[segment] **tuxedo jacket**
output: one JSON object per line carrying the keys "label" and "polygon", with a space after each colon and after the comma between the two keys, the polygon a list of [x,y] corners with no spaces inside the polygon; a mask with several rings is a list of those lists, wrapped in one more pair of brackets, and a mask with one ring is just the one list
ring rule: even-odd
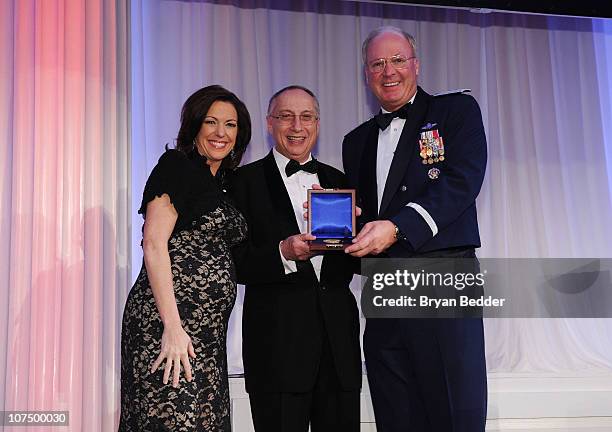
{"label": "tuxedo jacket", "polygon": [[[319,283],[310,261],[298,262],[298,272],[286,274],[280,257],[279,242],[292,235],[300,233],[291,202],[271,151],[266,157],[237,169],[231,190],[237,206],[247,220],[249,240],[233,249],[239,283],[246,285],[243,309],[243,359],[247,392],[310,392],[315,384],[322,345],[322,335],[328,335],[332,355],[343,390],[359,389],[361,384],[361,354],[359,342],[358,310],[355,299],[349,287],[355,268],[355,260],[342,252],[327,252],[323,259]],[[318,180],[323,188],[346,187],[346,180],[341,171],[319,162]]]}
{"label": "tuxedo jacket", "polygon": [[[475,201],[484,179],[487,156],[487,147],[480,109],[474,98],[468,95],[457,93],[440,96],[431,96],[419,87],[405,123],[390,167],[379,212],[377,195],[376,162],[379,129],[373,117],[346,135],[343,142],[343,164],[350,186],[357,189],[362,212],[360,224],[379,219],[391,220],[401,231],[402,239],[387,250],[387,255],[393,257],[407,257],[423,253],[458,247],[480,247],[480,242]],[[443,160],[424,164],[419,141],[427,132],[441,136],[444,149]]]}

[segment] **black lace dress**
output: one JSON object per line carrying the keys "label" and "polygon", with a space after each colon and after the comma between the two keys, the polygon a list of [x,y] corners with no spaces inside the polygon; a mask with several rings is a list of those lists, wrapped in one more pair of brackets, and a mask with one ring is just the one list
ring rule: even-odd
{"label": "black lace dress", "polygon": [[230,404],[227,372],[226,341],[227,325],[236,294],[236,277],[230,250],[231,246],[243,240],[246,234],[246,222],[240,213],[228,202],[202,157],[196,151],[188,156],[176,150],[169,150],[163,154],[147,181],[140,211],[145,216],[147,203],[157,196],[167,193],[178,213],[178,220],[169,242],[169,250],[175,295],[183,327],[192,340],[197,358],[190,360],[193,371],[193,379],[190,383],[186,381],[182,372],[178,388],[172,388],[171,378],[166,386],[162,383],[163,365],[154,373],[150,374],[150,368],[160,351],[163,328],[150,286],[144,264],[136,281],[129,294],[123,317],[121,357],[121,416],[119,432],[162,431],[230,431]]}

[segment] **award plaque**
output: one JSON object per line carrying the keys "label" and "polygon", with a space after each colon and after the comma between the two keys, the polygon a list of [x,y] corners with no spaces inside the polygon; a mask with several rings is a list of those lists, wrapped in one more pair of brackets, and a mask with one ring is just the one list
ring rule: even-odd
{"label": "award plaque", "polygon": [[355,189],[310,189],[308,193],[308,207],[309,211],[308,226],[308,231],[318,238],[310,242],[310,249],[322,251],[329,250],[341,250],[350,244],[356,233],[355,200]]}

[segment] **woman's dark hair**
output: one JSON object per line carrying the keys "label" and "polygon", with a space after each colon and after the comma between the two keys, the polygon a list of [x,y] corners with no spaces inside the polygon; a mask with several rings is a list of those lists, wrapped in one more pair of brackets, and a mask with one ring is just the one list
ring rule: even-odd
{"label": "woman's dark hair", "polygon": [[182,108],[181,115],[181,124],[177,138],[176,148],[181,151],[187,154],[195,150],[195,140],[200,130],[204,120],[212,104],[217,101],[224,101],[232,104],[236,110],[238,118],[237,119],[238,130],[235,145],[232,152],[225,157],[221,164],[221,168],[232,170],[238,166],[249,142],[251,138],[251,122],[249,113],[244,103],[233,93],[219,85],[211,85],[200,89],[193,93],[185,102]]}

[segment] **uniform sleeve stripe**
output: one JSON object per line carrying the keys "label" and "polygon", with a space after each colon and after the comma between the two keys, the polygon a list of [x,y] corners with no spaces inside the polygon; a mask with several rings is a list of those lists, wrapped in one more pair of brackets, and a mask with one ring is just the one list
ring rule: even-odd
{"label": "uniform sleeve stripe", "polygon": [[431,216],[423,207],[416,203],[411,202],[406,205],[412,208],[423,218],[430,228],[434,237],[438,232],[438,228],[434,220]]}

